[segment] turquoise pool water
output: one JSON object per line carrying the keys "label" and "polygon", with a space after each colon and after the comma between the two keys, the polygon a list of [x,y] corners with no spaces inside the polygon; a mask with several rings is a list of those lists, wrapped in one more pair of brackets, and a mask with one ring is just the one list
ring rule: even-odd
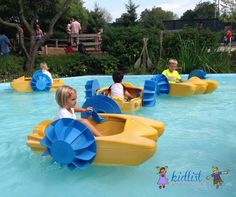
{"label": "turquoise pool water", "polygon": [[[152,118],[164,122],[166,127],[164,134],[159,138],[157,151],[151,159],[139,166],[131,167],[99,166],[93,165],[82,171],[71,171],[65,168],[60,168],[58,164],[50,164],[50,158],[33,154],[26,144],[27,136],[40,121],[47,119],[53,119],[58,109],[53,93],[17,93],[10,88],[9,83],[0,84],[0,121],[0,186],[1,196],[8,197],[22,196],[27,197],[53,196],[88,197],[92,196],[101,197],[116,197],[125,196],[139,197],[146,196],[150,197],[163,196],[167,197],[178,196],[228,196],[235,196],[236,176],[236,125],[235,121],[236,113],[236,74],[231,74],[209,75],[209,78],[219,81],[219,88],[211,94],[181,98],[164,96],[157,98],[157,105],[153,108],[143,108],[133,114]],[[101,86],[107,86],[112,83],[111,77],[103,76],[88,76],[84,77],[66,78],[64,83],[75,87],[78,91],[78,105],[81,106],[84,101],[84,85],[88,79],[98,79]],[[223,185],[218,189],[213,188],[212,180],[207,181],[205,177],[211,173],[212,166],[217,166],[221,170],[229,170],[229,175],[222,175]],[[170,183],[165,188],[160,190],[157,185],[158,174],[155,166],[168,166],[167,177]],[[131,82],[137,86],[143,86],[145,78],[149,80],[151,76],[126,76],[124,81]],[[194,178],[192,182],[185,179],[179,181],[173,177],[186,174],[200,178]]]}

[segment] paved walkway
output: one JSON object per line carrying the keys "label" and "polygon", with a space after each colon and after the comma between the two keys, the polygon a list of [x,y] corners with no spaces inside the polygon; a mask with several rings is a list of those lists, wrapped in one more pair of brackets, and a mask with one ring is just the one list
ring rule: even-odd
{"label": "paved walkway", "polygon": [[225,52],[223,51],[230,52],[235,51],[236,50],[236,46],[230,46],[232,47],[226,46],[220,46],[219,49],[219,51]]}

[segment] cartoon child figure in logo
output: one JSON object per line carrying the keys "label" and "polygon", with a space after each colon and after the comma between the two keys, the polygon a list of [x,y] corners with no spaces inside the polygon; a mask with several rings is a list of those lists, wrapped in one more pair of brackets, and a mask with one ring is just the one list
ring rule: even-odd
{"label": "cartoon child figure in logo", "polygon": [[217,190],[219,187],[220,186],[221,186],[223,182],[220,176],[220,175],[224,174],[228,174],[228,170],[224,171],[219,171],[218,167],[213,167],[212,174],[206,177],[207,180],[211,179],[212,176],[213,178],[213,183]]}
{"label": "cartoon child figure in logo", "polygon": [[157,184],[157,186],[158,184],[160,189],[165,188],[165,185],[168,184],[169,184],[169,182],[167,178],[166,177],[167,170],[168,166],[162,167],[158,167],[158,166],[156,167],[159,172],[158,171],[159,175],[159,178]]}

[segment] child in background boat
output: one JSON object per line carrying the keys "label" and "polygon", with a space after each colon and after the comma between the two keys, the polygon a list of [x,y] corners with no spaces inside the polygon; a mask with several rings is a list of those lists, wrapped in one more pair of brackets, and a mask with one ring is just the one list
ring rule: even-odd
{"label": "child in background boat", "polygon": [[124,85],[123,86],[122,82],[124,75],[121,71],[115,71],[112,76],[114,82],[115,83],[111,85],[108,90],[110,93],[111,97],[118,98],[122,98],[123,100],[126,96],[128,99],[132,99],[133,97],[126,89]]}
{"label": "child in background boat", "polygon": [[166,76],[169,82],[170,83],[183,82],[182,78],[181,77],[178,72],[179,71],[176,71],[178,63],[176,59],[170,59],[168,63],[168,69],[165,70],[161,73]]}
{"label": "child in background boat", "polygon": [[[82,108],[79,108],[75,107],[77,102],[77,94],[75,89],[69,86],[62,86],[58,88],[56,94],[56,99],[57,103],[60,107],[60,109],[55,119],[68,118],[76,119],[75,111],[76,112],[85,112],[93,109],[91,108],[93,107],[87,107],[86,109]],[[81,119],[80,123],[81,122],[88,127],[95,137],[96,135],[97,137],[102,136],[100,132],[86,119]]]}
{"label": "child in background boat", "polygon": [[42,63],[40,63],[40,69],[42,70],[43,74],[47,75],[50,79],[53,84],[53,79],[51,74],[48,70],[48,67],[46,63],[44,62]]}

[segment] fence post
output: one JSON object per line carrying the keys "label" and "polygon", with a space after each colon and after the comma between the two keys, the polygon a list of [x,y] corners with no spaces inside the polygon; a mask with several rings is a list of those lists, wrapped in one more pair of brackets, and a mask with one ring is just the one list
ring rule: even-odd
{"label": "fence post", "polygon": [[46,45],[45,44],[44,49],[45,55],[48,55],[48,46]]}
{"label": "fence post", "polygon": [[56,48],[58,48],[58,39],[56,39]]}

